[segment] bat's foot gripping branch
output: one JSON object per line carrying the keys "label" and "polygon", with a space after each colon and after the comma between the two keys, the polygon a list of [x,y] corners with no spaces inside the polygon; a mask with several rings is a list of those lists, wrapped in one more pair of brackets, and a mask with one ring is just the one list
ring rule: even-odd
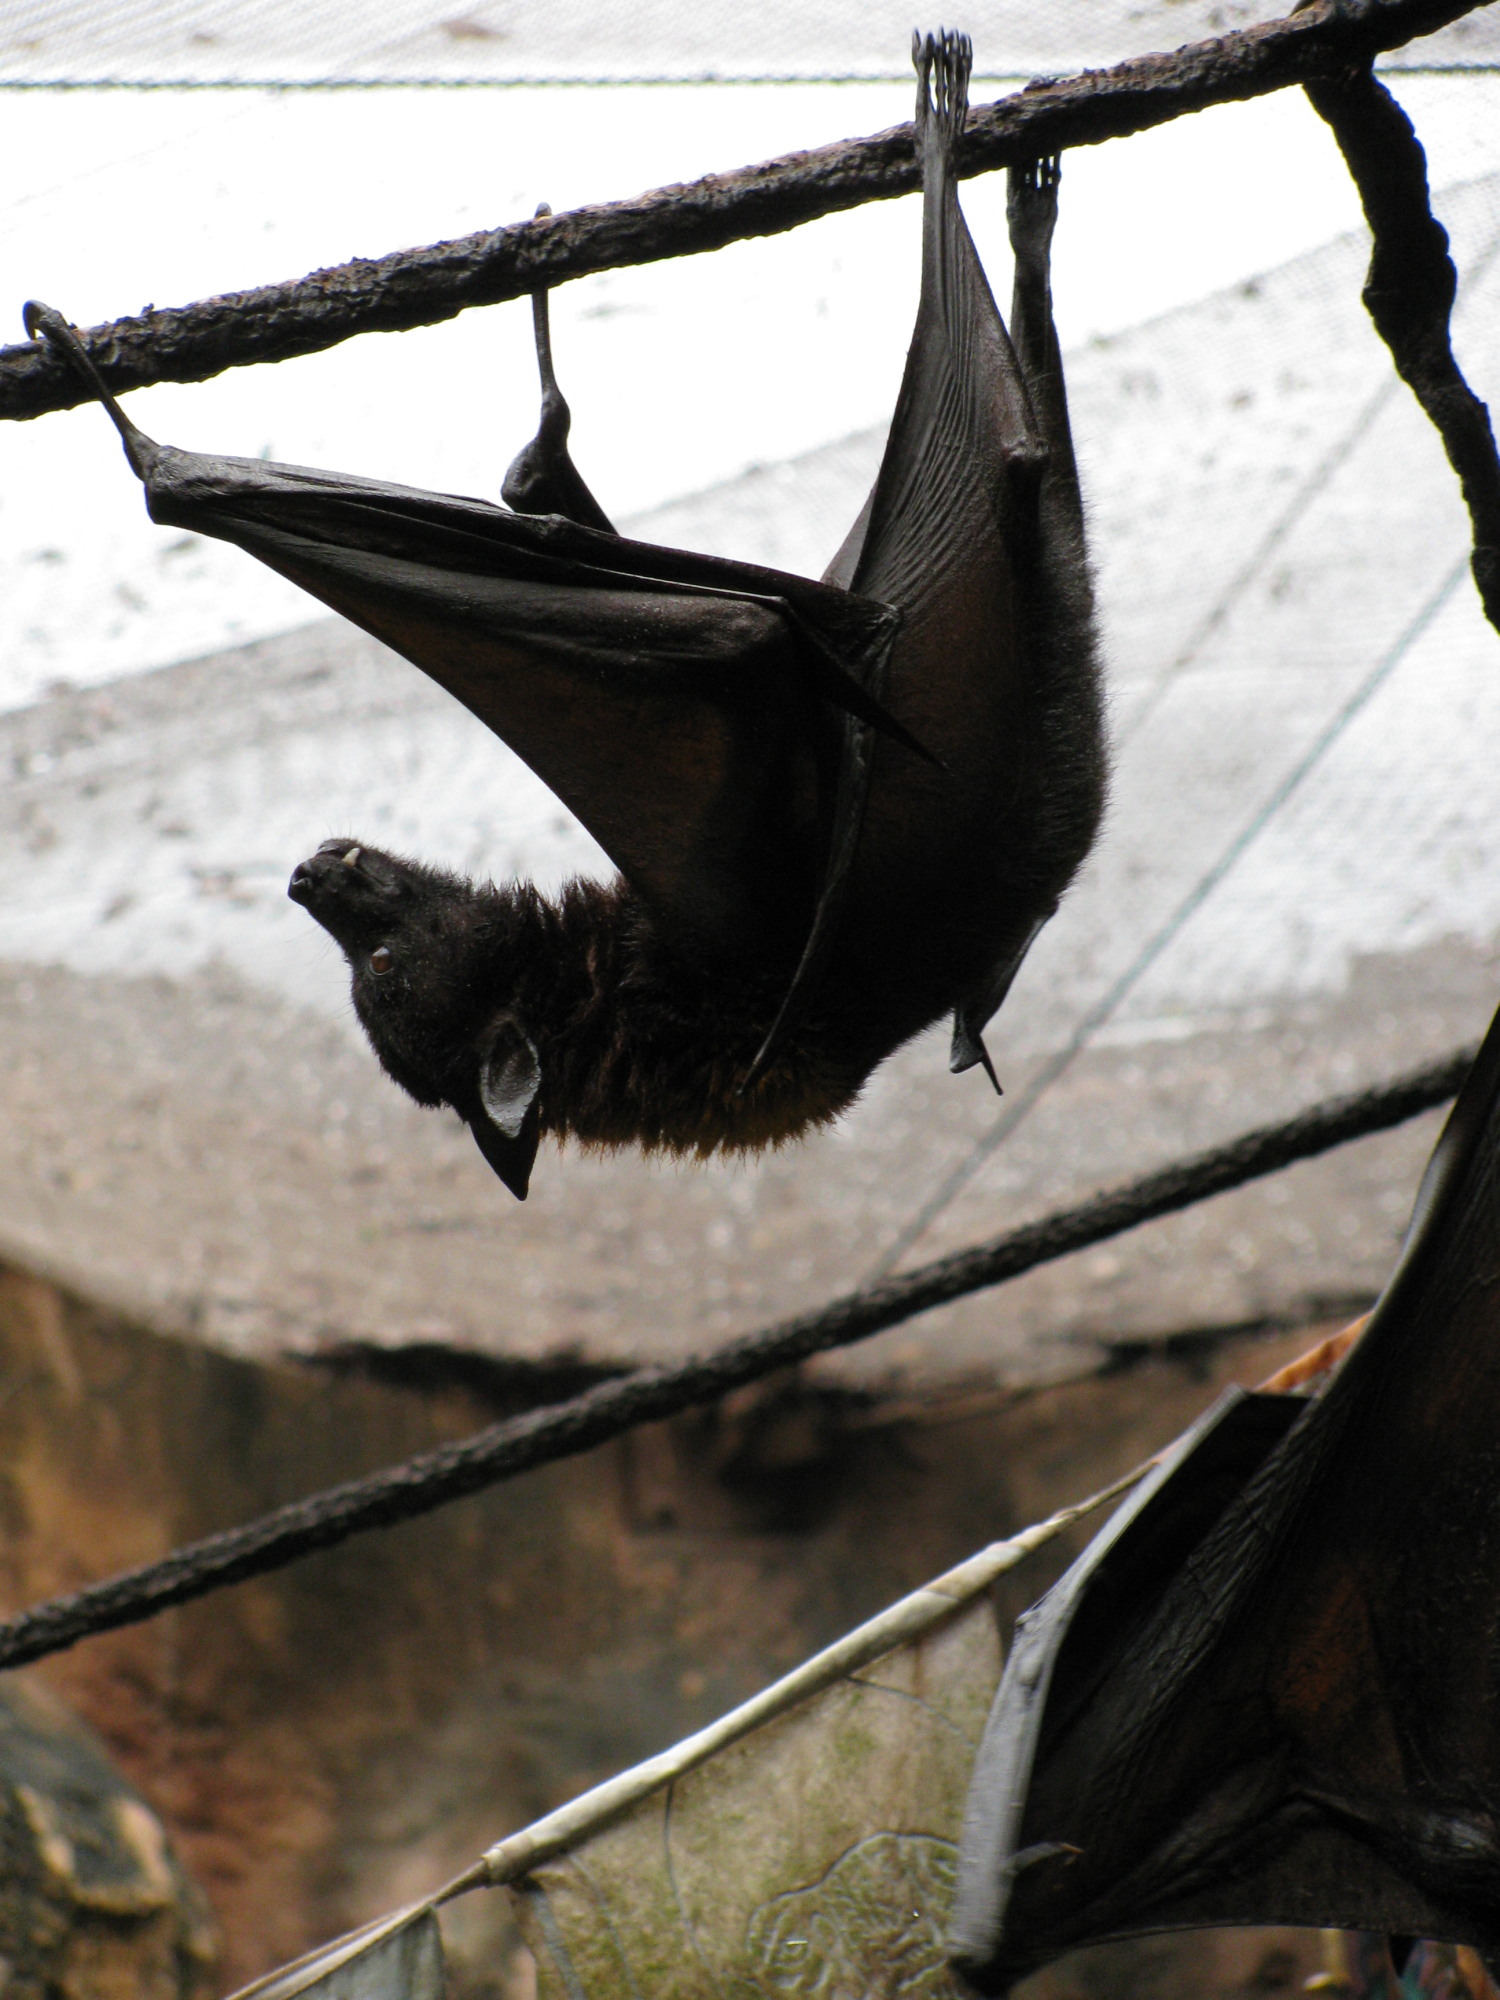
{"label": "bat's foot gripping branch", "polygon": [[949,155],[964,131],[968,105],[968,87],[972,64],[972,46],[968,36],[949,30],[939,30],[936,35],[916,33],[913,38],[913,60],[918,78],[916,125],[919,151],[930,135],[937,138]]}

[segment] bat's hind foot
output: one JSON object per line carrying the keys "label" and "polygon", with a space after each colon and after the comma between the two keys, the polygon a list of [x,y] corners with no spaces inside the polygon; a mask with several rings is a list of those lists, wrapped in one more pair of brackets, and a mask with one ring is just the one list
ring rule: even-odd
{"label": "bat's hind foot", "polygon": [[1007,220],[1011,244],[1017,258],[1044,261],[1048,258],[1058,210],[1058,191],[1061,175],[1060,157],[1055,155],[1009,168],[1007,180]]}
{"label": "bat's hind foot", "polygon": [[972,64],[972,48],[968,36],[948,30],[940,30],[936,35],[916,33],[913,38],[913,60],[918,79],[916,123],[919,148],[935,139],[949,159],[962,135],[967,115],[969,81]]}

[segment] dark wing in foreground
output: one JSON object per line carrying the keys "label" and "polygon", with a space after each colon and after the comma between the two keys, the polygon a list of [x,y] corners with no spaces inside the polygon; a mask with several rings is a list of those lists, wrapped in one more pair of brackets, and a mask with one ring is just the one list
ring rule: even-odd
{"label": "dark wing in foreground", "polygon": [[1122,1936],[1193,1926],[1279,1924],[1390,1932],[1500,1950],[1500,1078],[1499,1015],[1428,1167],[1402,1257],[1364,1335],[1322,1397],[1305,1404],[1282,1440],[1250,1437],[1256,1398],[1219,1409],[1022,1622],[973,1777],[952,1945],[959,1966],[981,1991],[998,1992],[1065,1950]]}

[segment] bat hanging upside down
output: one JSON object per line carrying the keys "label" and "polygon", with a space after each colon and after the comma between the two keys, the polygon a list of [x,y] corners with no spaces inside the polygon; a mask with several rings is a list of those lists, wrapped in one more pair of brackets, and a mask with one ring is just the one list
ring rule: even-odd
{"label": "bat hanging upside down", "polygon": [[27,330],[64,350],[111,412],[155,520],[233,541],[420,666],[517,751],[591,831],[621,872],[612,883],[575,882],[550,899],[526,883],[478,886],[347,838],[326,843],[294,872],[289,891],[339,943],[351,964],[354,1007],[384,1068],[418,1103],[455,1108],[500,1179],[524,1198],[540,1134],[704,1155],[773,1145],[836,1118],[891,1052],[951,1010],[953,1070],[991,1064],[980,1035],[1095,838],[1106,784],[1084,529],[1049,287],[1057,163],[1010,171],[1008,214],[1016,265],[1010,334],[999,316],[957,202],[956,155],[966,118],[969,43],[946,34],[917,40],[917,144],[924,194],[921,304],[889,440],[873,491],[822,581],[634,542],[617,535],[568,457],[569,413],[552,373],[545,293],[533,301],[543,390],[541,428],[504,480],[506,508],[306,468],[185,453],[153,443],[123,416],[61,314],[29,305]]}

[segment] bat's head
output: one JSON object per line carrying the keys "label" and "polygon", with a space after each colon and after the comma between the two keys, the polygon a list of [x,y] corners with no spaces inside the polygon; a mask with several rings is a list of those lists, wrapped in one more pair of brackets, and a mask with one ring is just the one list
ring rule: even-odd
{"label": "bat's head", "polygon": [[535,1048],[503,991],[504,935],[514,899],[342,836],[325,842],[292,872],[287,892],[338,942],[350,966],[354,1007],[384,1069],[421,1104],[450,1104],[465,1119],[489,1165],[518,1198],[525,1199],[539,1136],[540,1066]]}

